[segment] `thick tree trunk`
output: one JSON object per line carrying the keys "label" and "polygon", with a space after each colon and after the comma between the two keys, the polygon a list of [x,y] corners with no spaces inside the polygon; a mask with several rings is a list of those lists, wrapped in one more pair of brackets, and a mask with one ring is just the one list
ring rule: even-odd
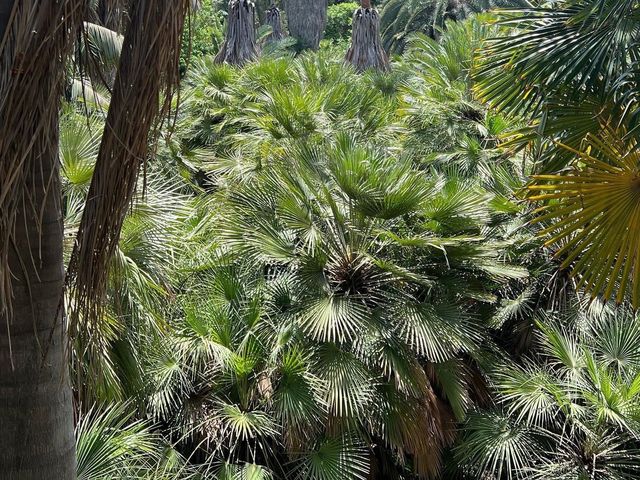
{"label": "thick tree trunk", "polygon": [[317,49],[324,35],[327,19],[328,0],[283,0],[285,11],[287,16],[288,28],[291,35],[296,38],[301,49]]}
{"label": "thick tree trunk", "polygon": [[372,8],[369,0],[363,0],[360,7],[354,12],[352,28],[352,43],[346,55],[346,61],[354,66],[358,72],[362,72],[368,69],[374,69],[380,71],[389,71],[389,59],[382,45],[380,30],[380,18],[376,9]]}
{"label": "thick tree trunk", "polygon": [[283,32],[282,25],[281,13],[275,4],[272,4],[266,12],[265,19],[265,23],[270,26],[272,30],[270,34],[266,37],[265,42],[266,43],[276,42],[283,39],[287,35]]}
{"label": "thick tree trunk", "polygon": [[84,0],[62,0],[57,2],[30,0],[16,2],[12,20],[8,21],[12,1],[0,0],[0,38],[7,36],[0,54],[0,398],[0,478],[16,480],[45,480],[74,479],[75,461],[72,398],[66,358],[66,334],[63,323],[63,231],[58,153],[58,112],[62,92],[65,55],[69,52],[83,13]]}
{"label": "thick tree trunk", "polygon": [[242,65],[258,57],[259,54],[256,39],[255,23],[256,21],[256,8],[254,3],[249,0],[229,0],[228,10],[227,25],[225,40],[222,45],[220,51],[215,58],[216,63],[227,63],[233,65]]}
{"label": "thick tree trunk", "polygon": [[[9,255],[9,267],[14,274],[12,316],[9,322],[5,314],[0,317],[3,328],[9,323],[9,335],[4,331],[0,338],[0,478],[45,480],[72,479],[75,475],[75,461],[72,400],[65,353],[66,335],[63,325],[62,296],[64,279],[63,262],[63,230],[57,150],[39,152],[39,167],[27,180],[32,186],[33,201],[42,208],[42,216],[38,220],[30,207],[22,206],[18,211],[18,220],[14,234],[15,248]],[[48,127],[52,144],[57,143],[57,122],[53,117]]]}

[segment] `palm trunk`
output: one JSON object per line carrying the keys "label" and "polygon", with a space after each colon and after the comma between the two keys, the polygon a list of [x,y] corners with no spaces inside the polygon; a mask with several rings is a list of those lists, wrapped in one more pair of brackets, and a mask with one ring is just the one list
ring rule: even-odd
{"label": "palm trunk", "polygon": [[[0,336],[0,416],[2,423],[0,434],[0,469],[4,478],[19,479],[72,479],[75,473],[75,462],[72,401],[65,351],[66,335],[63,329],[62,295],[64,279],[62,250],[63,242],[63,231],[57,151],[50,150],[39,157],[42,170],[26,180],[33,186],[34,201],[43,208],[41,218],[37,219],[30,208],[19,208],[14,240],[17,248],[9,254],[9,267],[15,276],[13,283],[13,308],[9,334]],[[57,122],[53,117],[46,128],[52,131],[50,141],[57,142],[53,132],[57,132]],[[34,266],[21,264],[30,258],[35,259]],[[7,325],[7,319],[2,317],[2,324]]]}
{"label": "palm trunk", "polygon": [[258,49],[256,41],[255,21],[256,19],[256,8],[254,3],[249,0],[230,0],[228,7],[227,27],[226,31],[225,40],[219,52],[215,58],[216,63],[227,63],[233,65],[242,65],[254,59],[258,56]]}
{"label": "palm trunk", "polygon": [[0,0],[0,38],[5,37],[0,59],[0,326],[0,478],[25,480],[74,479],[75,461],[72,398],[65,352],[66,334],[63,324],[63,231],[58,154],[58,112],[62,92],[65,56],[70,50],[83,13],[84,0],[65,0],[57,2],[30,0],[15,2],[12,20],[8,21],[7,12],[12,11],[12,1]]}
{"label": "palm trunk", "polygon": [[270,34],[265,38],[265,43],[277,42],[286,37],[282,29],[281,12],[275,4],[272,4],[266,12],[265,19],[265,23],[270,26],[272,30]]}
{"label": "palm trunk", "polygon": [[327,19],[328,0],[284,0],[284,5],[290,34],[298,40],[299,47],[302,49],[317,49],[324,35]]}
{"label": "palm trunk", "polygon": [[372,8],[370,0],[362,0],[361,5],[354,13],[352,27],[352,43],[346,55],[346,61],[354,66],[358,72],[362,72],[368,69],[373,69],[384,72],[389,70],[389,59],[382,45],[380,30],[380,18],[376,9]]}

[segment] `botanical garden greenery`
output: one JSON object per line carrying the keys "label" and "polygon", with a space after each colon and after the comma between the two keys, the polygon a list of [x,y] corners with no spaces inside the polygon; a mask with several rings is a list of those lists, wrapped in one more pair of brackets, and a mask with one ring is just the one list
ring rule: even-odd
{"label": "botanical garden greenery", "polygon": [[[72,323],[69,356],[76,412],[77,477],[84,480],[129,479],[301,479],[312,480],[421,479],[500,480],[504,479],[617,480],[640,478],[640,322],[635,311],[640,299],[637,246],[638,228],[637,80],[640,39],[640,6],[627,0],[569,0],[523,7],[520,3],[386,1],[382,6],[383,37],[393,53],[391,71],[358,73],[343,61],[354,3],[330,5],[327,38],[318,51],[295,52],[290,40],[263,50],[262,57],[242,67],[215,63],[214,56],[223,36],[224,14],[216,2],[204,1],[183,41],[180,90],[160,127],[110,263],[104,307],[96,320]],[[96,25],[80,43],[78,55],[91,56],[95,70],[73,69],[59,123],[66,263],[71,255],[96,163],[110,99],[110,84],[123,38]],[[473,14],[498,6],[517,8],[506,12]]]}

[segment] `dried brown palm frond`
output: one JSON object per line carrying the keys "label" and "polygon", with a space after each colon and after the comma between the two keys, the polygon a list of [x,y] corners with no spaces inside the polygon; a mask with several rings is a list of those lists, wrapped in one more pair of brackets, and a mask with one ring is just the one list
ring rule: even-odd
{"label": "dried brown palm frond", "polygon": [[354,13],[352,27],[352,43],[346,55],[346,61],[351,64],[360,72],[370,69],[375,69],[379,71],[388,71],[390,68],[389,59],[382,45],[380,29],[380,17],[378,11],[374,8],[372,8],[370,0],[362,0],[361,5]]}
{"label": "dried brown palm frond", "polygon": [[[86,0],[64,0],[55,2],[39,0],[14,1],[12,10],[2,12],[3,31],[0,31],[0,317],[12,313],[12,277],[19,273],[17,269],[37,272],[43,250],[41,230],[44,207],[56,195],[57,175],[57,160],[58,110],[64,84],[64,66],[85,11]],[[21,240],[17,240],[16,231],[22,232]]]}
{"label": "dried brown palm frond", "polygon": [[286,37],[286,35],[282,28],[282,22],[281,13],[279,9],[274,2],[266,11],[266,15],[265,19],[266,25],[271,26],[271,32],[265,39],[265,43],[276,42]]}
{"label": "dried brown palm frond", "polygon": [[75,247],[70,260],[67,282],[71,289],[72,334],[76,332],[78,318],[88,321],[99,317],[107,285],[108,265],[117,246],[123,222],[133,196],[141,169],[148,154],[153,135],[170,109],[171,100],[179,81],[178,65],[184,21],[190,5],[190,0],[132,0],[129,7],[130,21],[126,34],[100,149]]}
{"label": "dried brown palm frond", "polygon": [[218,63],[227,63],[233,65],[242,65],[256,58],[259,54],[258,47],[256,41],[256,32],[255,28],[256,20],[256,8],[254,2],[247,0],[230,0],[228,6],[227,29],[224,41],[219,52],[214,59]]}

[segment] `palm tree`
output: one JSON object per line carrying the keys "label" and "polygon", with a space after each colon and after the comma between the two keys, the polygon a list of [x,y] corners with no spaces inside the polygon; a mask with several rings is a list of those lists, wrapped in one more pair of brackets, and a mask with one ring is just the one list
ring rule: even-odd
{"label": "palm tree", "polygon": [[[639,35],[638,6],[632,2],[620,0],[604,2],[562,2],[552,7],[523,9],[507,15],[505,22],[519,33],[492,42],[484,54],[476,76],[481,82],[477,91],[495,107],[509,114],[525,116],[531,122],[514,136],[512,145],[529,149],[536,163],[532,200],[542,202],[539,220],[548,239],[547,245],[554,247],[565,268],[572,268],[580,284],[593,296],[614,297],[621,303],[628,292],[634,306],[640,305],[640,269],[638,265],[638,239],[635,226],[639,205],[635,191],[637,127],[637,79],[634,73],[638,55]],[[616,200],[611,201],[609,186],[614,186]],[[617,231],[609,227],[608,221],[621,229]],[[571,42],[572,48],[564,49]]]}
{"label": "palm tree", "polygon": [[298,45],[300,49],[317,49],[324,35],[324,30],[326,26],[327,18],[328,0],[315,0],[311,2],[304,0],[282,0],[287,17],[287,22],[290,34],[298,40]]}
{"label": "palm tree", "polygon": [[[464,313],[484,309],[479,305],[496,300],[487,292],[527,273],[503,263],[488,222],[492,215],[485,209],[487,193],[481,185],[450,170],[422,171],[417,157],[403,150],[405,103],[399,109],[400,90],[392,78],[372,72],[362,75],[321,55],[317,57],[264,59],[239,70],[202,61],[194,68],[181,131],[193,152],[190,156],[207,175],[208,190],[212,192],[209,226],[208,261],[185,286],[184,307],[171,321],[176,331],[150,355],[153,412],[206,456],[240,464],[255,461],[282,477],[281,466],[294,465],[300,478],[331,478],[329,466],[353,479],[369,473],[376,478],[396,478],[403,475],[437,476],[441,453],[453,439],[455,419],[462,419],[483,382],[475,353],[488,331]],[[491,238],[477,238],[490,231]],[[434,432],[425,437],[418,430]]]}
{"label": "palm tree", "polygon": [[[172,90],[177,86],[181,36],[185,17],[190,3],[185,0],[180,2],[153,3],[135,2],[130,12],[131,20],[127,31],[101,145],[78,232],[77,242],[69,263],[68,281],[72,288],[71,306],[73,315],[72,333],[80,321],[95,321],[99,318],[106,290],[108,266],[116,248],[123,222],[136,186],[139,172],[148,151],[151,131],[157,118],[167,113],[170,106]],[[157,69],[156,74],[150,76],[141,67],[145,63]],[[157,98],[163,91],[166,95],[163,105],[158,103]],[[171,32],[166,35],[157,35],[160,30]]]}
{"label": "palm tree", "polygon": [[384,49],[398,53],[403,51],[412,33],[422,33],[436,38],[444,27],[447,20],[463,20],[472,14],[499,8],[514,7],[519,6],[523,7],[529,4],[526,0],[388,0],[384,5],[381,14],[381,25]]}
{"label": "palm tree", "polygon": [[389,68],[389,62],[388,57],[381,44],[380,31],[380,21],[378,13],[376,9],[372,8],[370,0],[362,0],[361,7],[354,12],[352,27],[352,43],[346,55],[346,61],[352,64],[358,71],[362,71],[371,68],[381,71],[387,71]]}
{"label": "palm tree", "polygon": [[265,19],[265,24],[271,27],[271,33],[266,37],[265,42],[267,43],[276,42],[281,40],[285,38],[285,34],[282,29],[282,22],[280,9],[277,7],[276,3],[272,3],[270,7],[266,10]]}
{"label": "palm tree", "polygon": [[[148,352],[149,404],[157,420],[168,423],[178,439],[203,451],[202,456],[238,463],[259,461],[275,474],[292,461],[300,478],[332,478],[340,472],[340,478],[359,479],[368,469],[369,455],[379,471],[412,469],[397,464],[391,450],[399,452],[423,477],[437,472],[439,451],[451,440],[453,415],[463,416],[469,400],[464,363],[454,360],[457,352],[471,350],[482,334],[445,293],[417,304],[410,281],[419,281],[420,272],[403,270],[421,256],[417,253],[402,263],[402,253],[392,254],[394,247],[378,245],[372,226],[392,226],[405,209],[416,203],[408,183],[387,203],[397,210],[385,212],[386,222],[366,215],[362,219],[346,205],[340,189],[330,198],[308,167],[310,159],[293,150],[286,154],[288,170],[295,157],[295,172],[303,172],[300,185],[271,185],[271,180],[291,181],[281,168],[263,179],[232,188],[211,231],[223,229],[215,261],[210,256],[185,286],[183,309],[170,322],[174,331]],[[318,200],[319,204],[303,224],[302,209]],[[361,201],[355,207],[371,213],[378,206]],[[389,182],[399,179],[389,160]],[[419,434],[424,428],[433,433],[427,437]],[[377,447],[372,451],[364,446],[373,442]],[[415,176],[402,181],[419,182]],[[285,205],[287,211],[271,210]],[[440,332],[437,339],[428,332]]]}
{"label": "palm tree", "polygon": [[134,478],[141,480],[187,480],[199,478],[197,470],[189,467],[181,456],[156,432],[148,421],[135,419],[134,410],[127,402],[101,408],[93,407],[78,420],[76,428],[76,471],[78,480],[125,480]]}
{"label": "palm tree", "polygon": [[[138,186],[134,199],[134,204],[124,220],[117,248],[110,263],[104,312],[93,324],[82,322],[72,336],[71,363],[73,385],[77,398],[82,398],[87,409],[94,403],[123,402],[136,395],[137,387],[141,382],[138,356],[139,344],[146,335],[154,336],[164,325],[164,307],[172,289],[171,273],[178,235],[182,233],[181,225],[190,205],[175,172],[166,173],[155,161],[147,166],[146,186]],[[64,220],[66,236],[65,257],[67,261],[74,247],[74,239],[79,228],[99,149],[101,136],[104,129],[104,119],[95,114],[88,118],[67,108],[60,122],[60,149]],[[161,147],[155,155],[166,155],[165,149]]]}
{"label": "palm tree", "polygon": [[[2,68],[0,72],[2,151],[2,204],[0,222],[3,239],[0,254],[0,314],[8,330],[2,335],[2,400],[0,410],[4,423],[0,438],[2,471],[13,478],[74,478],[72,402],[65,355],[66,333],[63,327],[63,238],[58,155],[58,115],[66,59],[85,11],[85,2],[72,0],[43,4],[35,0],[13,5],[12,21],[3,33]],[[169,44],[178,44],[187,5],[173,2],[136,2],[126,42],[129,47],[121,60],[118,75],[126,84],[124,90],[117,82],[107,122],[118,139],[115,149],[102,145],[98,171],[93,179],[97,196],[91,196],[93,207],[107,204],[115,199],[128,204],[130,198],[109,191],[109,183],[114,181],[104,169],[105,159],[121,158],[114,150],[122,148],[136,156],[145,154],[148,129],[156,116],[160,77],[167,81],[177,78],[172,74],[176,48],[165,50],[167,43],[153,47],[158,29],[164,29],[163,40]],[[151,58],[156,64],[144,63],[149,68],[157,68],[156,73],[145,72],[151,83],[150,90],[139,84],[139,92],[147,92],[155,107],[143,113],[146,122],[125,130],[138,133],[144,146],[134,153],[132,142],[116,131],[123,120],[128,119],[136,104],[123,95],[135,82],[130,71],[142,72],[135,60],[140,53],[147,59]],[[89,248],[76,257],[76,287],[86,286],[85,292],[99,292],[106,269],[92,264],[89,272],[83,271],[82,253],[93,259],[96,251]],[[87,210],[84,215],[80,243],[86,247],[87,230],[106,219]],[[118,237],[119,227],[112,224],[95,228],[112,239]],[[80,293],[81,304],[93,311],[94,299]],[[167,33],[166,18],[174,22],[175,29]],[[109,221],[120,222],[109,212]]]}
{"label": "palm tree", "polygon": [[228,6],[227,27],[224,41],[219,52],[214,60],[219,63],[227,63],[233,65],[242,65],[247,62],[254,59],[258,56],[258,47],[256,41],[256,33],[255,29],[256,15],[256,8],[254,3],[250,0],[230,0]]}
{"label": "palm tree", "polygon": [[2,15],[0,85],[0,149],[2,161],[0,167],[0,313],[3,329],[0,339],[0,413],[3,425],[0,434],[0,469],[7,478],[74,478],[72,399],[65,356],[65,336],[63,322],[62,294],[64,278],[62,250],[63,232],[61,215],[57,128],[65,62],[82,19],[84,2],[79,0],[52,2],[28,0],[23,2],[2,1],[0,11]]}
{"label": "palm tree", "polygon": [[495,411],[475,412],[469,417],[464,438],[457,450],[457,457],[463,468],[468,468],[471,478],[560,479],[591,478],[598,480],[613,480],[638,477],[640,471],[637,414],[640,402],[637,385],[640,380],[638,339],[640,335],[639,319],[626,307],[615,311],[593,304],[590,310],[584,310],[584,304],[578,307],[578,313],[569,311],[561,315],[551,312],[541,321],[538,342],[540,355],[528,358],[519,365],[500,365],[495,371],[495,381],[498,394]]}

